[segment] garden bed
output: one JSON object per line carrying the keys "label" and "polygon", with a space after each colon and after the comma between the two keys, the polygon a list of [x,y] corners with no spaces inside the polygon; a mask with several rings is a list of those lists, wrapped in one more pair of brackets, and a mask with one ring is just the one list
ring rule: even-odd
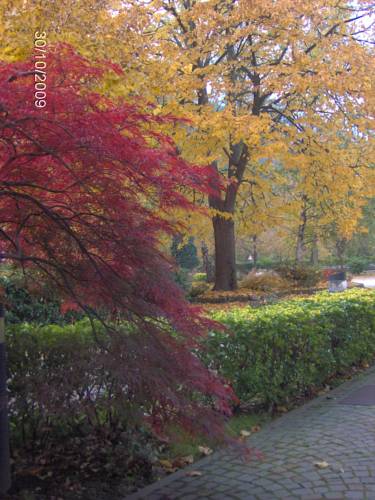
{"label": "garden bed", "polygon": [[236,302],[251,303],[249,304],[260,305],[290,296],[299,295],[309,295],[326,290],[328,285],[320,285],[316,287],[296,288],[290,288],[286,290],[267,292],[243,290],[242,289],[232,292],[223,292],[209,291],[202,295],[191,300],[193,303],[204,304],[219,304]]}

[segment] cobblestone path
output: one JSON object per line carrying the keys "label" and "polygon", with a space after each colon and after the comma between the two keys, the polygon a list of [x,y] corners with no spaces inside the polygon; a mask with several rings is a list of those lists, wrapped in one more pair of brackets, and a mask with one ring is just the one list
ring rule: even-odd
{"label": "cobblestone path", "polygon": [[[296,499],[310,500],[315,499],[362,499],[375,500],[375,366],[353,380],[345,383],[325,396],[320,397],[268,424],[258,433],[249,438],[249,445],[263,454],[263,459],[253,458],[249,463],[227,450],[222,450],[128,497],[127,500],[170,500],[175,499],[188,500],[205,499],[224,500],[257,499],[261,500]],[[364,391],[372,396],[373,401],[361,401],[367,404],[345,404],[342,400],[367,386],[373,386]],[[190,470],[201,471],[202,476],[190,477],[185,474]],[[319,469],[314,463],[326,461],[329,467]]]}

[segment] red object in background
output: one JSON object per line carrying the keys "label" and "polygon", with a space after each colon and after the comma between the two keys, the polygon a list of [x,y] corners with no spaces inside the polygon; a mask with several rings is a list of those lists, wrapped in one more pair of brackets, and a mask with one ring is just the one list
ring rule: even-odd
{"label": "red object in background", "polygon": [[329,268],[325,268],[327,269],[323,269],[322,274],[324,279],[328,281],[330,277],[331,276],[337,272],[337,270]]}

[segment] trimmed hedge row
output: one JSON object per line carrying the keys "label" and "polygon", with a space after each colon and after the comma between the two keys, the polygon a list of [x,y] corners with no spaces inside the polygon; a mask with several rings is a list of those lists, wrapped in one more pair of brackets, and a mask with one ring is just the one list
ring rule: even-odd
{"label": "trimmed hedge row", "polygon": [[[214,312],[213,318],[227,326],[229,330],[212,332],[205,340],[206,348],[200,353],[207,365],[229,380],[238,396],[243,401],[257,399],[270,407],[284,404],[296,397],[307,394],[327,381],[330,377],[346,371],[349,367],[371,361],[375,355],[375,291],[356,289],[337,294],[321,293],[308,298],[299,298],[255,309],[250,307]],[[90,432],[95,429],[112,427],[123,431],[131,429],[136,421],[138,410],[124,394],[122,377],[103,348],[94,341],[88,320],[82,320],[72,325],[61,326],[51,325],[43,327],[31,324],[7,325],[9,368],[10,409],[13,438],[19,446],[42,436],[46,440],[58,429],[59,434],[67,435]],[[100,335],[101,344],[106,344],[106,335]],[[149,402],[145,401],[145,410]]]}
{"label": "trimmed hedge row", "polygon": [[230,381],[238,397],[243,401],[260,400],[269,407],[284,404],[296,397],[309,394],[312,390],[320,386],[332,376],[342,373],[350,367],[370,361],[375,355],[375,291],[367,290],[352,290],[337,294],[321,293],[308,298],[299,298],[256,309],[250,307],[213,313],[213,318],[227,326],[229,331],[211,332],[206,343],[208,348],[202,355],[209,367],[216,370]]}
{"label": "trimmed hedge row", "polygon": [[90,323],[86,318],[70,325],[40,325],[28,323],[7,326],[6,333],[8,364],[9,411],[13,442],[18,447],[37,440],[48,441],[49,437],[79,435],[110,428],[126,430],[130,427],[129,423],[134,417],[131,401],[124,394],[124,384],[120,367],[114,366],[112,359],[106,348],[109,344],[109,340],[98,324],[98,343],[94,338]]}
{"label": "trimmed hedge row", "polygon": [[[88,478],[96,478],[99,470],[101,478],[110,479],[120,479],[123,484],[142,484],[152,477],[152,466],[158,454],[158,442],[140,417],[144,412],[149,410],[151,403],[145,399],[144,408],[134,404],[124,381],[121,363],[115,362],[105,347],[110,347],[108,335],[96,324],[98,342],[94,339],[90,323],[86,318],[71,325],[41,325],[26,323],[6,326],[8,361],[9,410],[11,433],[11,447],[15,473],[14,488],[33,487],[36,483],[44,491],[64,483],[68,476],[72,484],[81,483]],[[74,494],[80,497],[77,489]]]}

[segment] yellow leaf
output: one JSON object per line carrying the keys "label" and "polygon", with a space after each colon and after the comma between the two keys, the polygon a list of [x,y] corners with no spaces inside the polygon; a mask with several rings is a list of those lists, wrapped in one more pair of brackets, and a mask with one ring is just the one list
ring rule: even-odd
{"label": "yellow leaf", "polygon": [[324,461],[318,461],[320,462],[315,462],[314,464],[317,468],[322,469],[328,468],[331,465],[328,462]]}
{"label": "yellow leaf", "polygon": [[240,432],[240,436],[245,438],[250,436],[251,434],[251,432],[246,430],[241,430]]}
{"label": "yellow leaf", "polygon": [[188,471],[186,474],[186,476],[193,477],[198,477],[203,475],[202,472],[195,470],[191,470],[193,471]]}
{"label": "yellow leaf", "polygon": [[207,456],[213,453],[213,450],[211,448],[202,446],[199,446],[198,448],[199,452],[206,456]]}

